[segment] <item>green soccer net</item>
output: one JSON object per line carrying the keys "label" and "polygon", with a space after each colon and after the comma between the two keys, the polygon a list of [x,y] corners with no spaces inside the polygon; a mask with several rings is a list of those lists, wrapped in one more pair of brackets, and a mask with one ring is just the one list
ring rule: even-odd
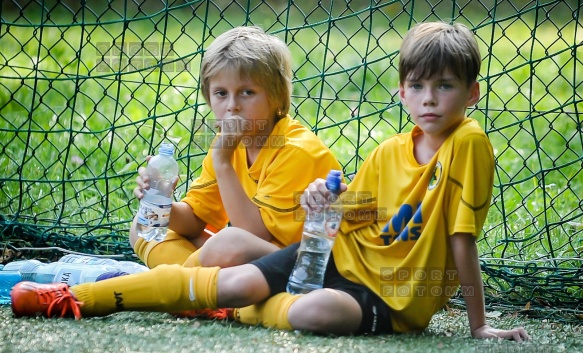
{"label": "green soccer net", "polygon": [[348,177],[356,172],[368,153],[385,138],[413,127],[398,98],[397,53],[403,34],[417,22],[438,20],[462,22],[474,30],[481,48],[483,63],[480,79],[482,99],[467,113],[481,123],[494,145],[496,160],[495,183],[491,209],[479,243],[488,303],[531,312],[535,309],[580,316],[583,303],[583,170],[583,26],[581,1],[432,0],[370,1],[298,1],[220,0],[210,1],[116,0],[112,1],[14,0],[0,3],[0,226],[3,263],[22,257],[45,257],[52,261],[61,250],[133,258],[127,239],[129,225],[138,205],[132,194],[137,169],[164,139],[175,144],[182,177],[175,196],[179,200],[199,170],[213,134],[210,111],[199,93],[199,64],[207,45],[220,33],[237,25],[258,25],[289,43],[294,62],[294,87],[291,114],[318,134],[339,158]]}

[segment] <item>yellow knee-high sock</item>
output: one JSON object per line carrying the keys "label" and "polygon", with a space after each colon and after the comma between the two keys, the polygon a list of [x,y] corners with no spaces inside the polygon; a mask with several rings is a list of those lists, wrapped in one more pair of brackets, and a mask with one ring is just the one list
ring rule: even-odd
{"label": "yellow knee-high sock", "polygon": [[293,329],[288,320],[288,312],[290,307],[300,296],[283,292],[269,298],[260,303],[239,309],[235,309],[234,314],[235,319],[243,323],[251,325],[256,325],[260,324],[265,327],[274,328],[285,330],[293,330]]}
{"label": "yellow knee-high sock", "polygon": [[84,316],[102,316],[121,311],[140,311],[177,312],[185,310],[208,308],[215,309],[217,301],[217,289],[218,267],[206,268],[199,267],[193,268],[185,268],[178,265],[161,265],[150,271],[114,278],[92,283],[86,283],[74,286],[69,289],[82,304],[81,311]]}
{"label": "yellow knee-high sock", "polygon": [[172,230],[168,230],[165,238],[162,242],[152,241],[148,242],[141,238],[138,239],[134,245],[134,251],[138,256],[149,268],[153,268],[161,264],[183,264],[194,251],[198,250],[190,241]]}
{"label": "yellow knee-high sock", "polygon": [[190,255],[182,265],[184,267],[200,267],[201,265],[199,258],[200,252],[201,249],[198,249]]}

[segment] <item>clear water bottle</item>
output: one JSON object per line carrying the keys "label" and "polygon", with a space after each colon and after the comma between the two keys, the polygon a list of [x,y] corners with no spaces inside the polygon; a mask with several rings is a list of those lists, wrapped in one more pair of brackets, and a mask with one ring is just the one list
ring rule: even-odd
{"label": "clear water bottle", "polygon": [[339,229],[343,214],[343,209],[342,204],[338,196],[340,192],[341,172],[337,170],[332,170],[328,175],[326,181],[326,185],[331,194],[329,201],[330,207],[319,212],[310,212],[306,214],[303,233],[300,245],[298,251],[298,256],[293,270],[290,276],[287,287],[287,292],[294,294],[304,294],[316,289],[322,288],[326,268],[337,233]]}
{"label": "clear water bottle", "polygon": [[140,200],[140,204],[137,216],[137,234],[147,241],[160,241],[164,239],[169,222],[172,203],[172,197],[175,178],[178,176],[179,169],[178,165],[173,156],[174,152],[174,146],[169,143],[162,143],[159,148],[159,153],[150,159],[146,169],[149,179],[149,189],[144,190],[144,197]]}
{"label": "clear water bottle", "polygon": [[13,286],[21,281],[22,281],[22,277],[18,271],[9,271],[11,270],[4,271],[1,264],[0,266],[0,305],[10,304],[11,302],[10,292]]}
{"label": "clear water bottle", "polygon": [[20,272],[22,268],[29,268],[26,266],[32,266],[36,265],[38,266],[42,264],[44,264],[43,263],[37,260],[16,260],[18,261],[13,261],[7,264],[3,267],[2,271],[16,271]]}
{"label": "clear water bottle", "polygon": [[71,263],[93,265],[101,265],[107,267],[111,271],[117,271],[124,272],[130,274],[138,273],[147,271],[150,269],[143,265],[130,261],[118,261],[113,259],[107,258],[102,258],[93,256],[76,254],[68,254],[61,257],[58,262]]}
{"label": "clear water bottle", "polygon": [[[112,277],[112,271],[105,266],[99,265],[94,265],[67,263],[59,262],[43,263],[37,260],[21,260],[8,263],[3,269],[3,271],[16,271],[20,273],[23,281],[30,281],[38,283],[65,283],[71,286],[82,283],[98,281],[101,277],[106,276]],[[116,276],[124,275],[128,273],[116,273]]]}

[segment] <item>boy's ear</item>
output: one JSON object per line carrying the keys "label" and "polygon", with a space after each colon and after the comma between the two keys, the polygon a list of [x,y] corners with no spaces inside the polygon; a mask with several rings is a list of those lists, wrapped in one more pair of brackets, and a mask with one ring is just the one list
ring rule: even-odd
{"label": "boy's ear", "polygon": [[399,96],[400,100],[404,106],[407,106],[407,104],[405,96],[405,91],[402,83],[400,83],[399,86]]}
{"label": "boy's ear", "polygon": [[476,105],[480,98],[480,87],[478,82],[474,81],[470,86],[470,94],[468,98],[467,107],[471,106]]}

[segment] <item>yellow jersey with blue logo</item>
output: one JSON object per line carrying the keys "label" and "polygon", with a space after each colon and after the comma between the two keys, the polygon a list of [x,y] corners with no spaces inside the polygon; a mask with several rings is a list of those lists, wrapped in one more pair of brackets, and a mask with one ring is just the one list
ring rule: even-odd
{"label": "yellow jersey with blue logo", "polygon": [[336,265],[343,276],[354,282],[364,284],[379,295],[391,309],[393,329],[397,332],[421,331],[427,327],[432,316],[445,305],[451,296],[457,292],[459,285],[456,268],[449,243],[448,237],[456,233],[468,233],[478,236],[486,218],[492,195],[494,164],[492,147],[485,133],[475,120],[466,117],[444,142],[429,163],[421,165],[415,160],[413,137],[423,133],[417,126],[411,132],[396,135],[383,142],[368,157],[342,196],[345,207],[345,216],[333,250]]}

